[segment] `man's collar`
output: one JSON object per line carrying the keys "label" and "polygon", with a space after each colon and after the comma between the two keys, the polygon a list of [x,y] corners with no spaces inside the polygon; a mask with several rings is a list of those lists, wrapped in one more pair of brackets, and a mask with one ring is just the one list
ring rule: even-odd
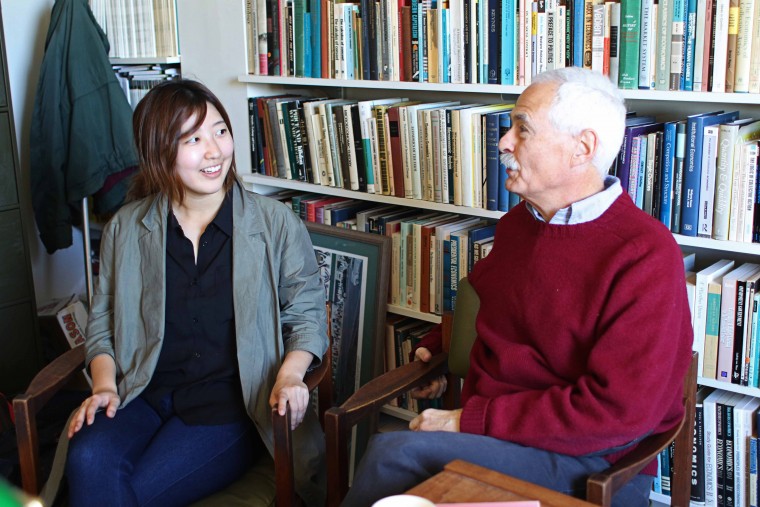
{"label": "man's collar", "polygon": [[[622,192],[622,187],[618,178],[608,175],[604,181],[604,189],[597,193],[574,203],[567,207],[557,211],[548,223],[555,225],[573,225],[592,221],[600,217],[609,208]],[[539,211],[529,203],[526,202],[526,206],[536,219],[541,221],[545,221]]]}

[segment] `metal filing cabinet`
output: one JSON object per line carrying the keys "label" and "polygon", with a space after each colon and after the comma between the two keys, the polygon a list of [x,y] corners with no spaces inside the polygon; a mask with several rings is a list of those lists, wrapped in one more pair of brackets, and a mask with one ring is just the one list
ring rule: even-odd
{"label": "metal filing cabinet", "polygon": [[0,11],[0,391],[9,396],[24,390],[41,365],[39,339],[31,264],[25,225],[26,221],[31,219],[28,195],[19,188],[19,167],[7,70],[4,32],[2,28],[2,14]]}

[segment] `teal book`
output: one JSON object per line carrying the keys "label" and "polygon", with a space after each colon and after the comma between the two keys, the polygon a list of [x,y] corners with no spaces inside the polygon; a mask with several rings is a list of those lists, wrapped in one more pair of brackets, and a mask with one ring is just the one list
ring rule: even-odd
{"label": "teal book", "polygon": [[618,86],[622,89],[638,89],[638,85],[640,33],[640,22],[641,0],[629,0],[621,3],[620,46],[619,44],[620,58],[619,77]]}
{"label": "teal book", "polygon": [[500,56],[501,60],[500,69],[500,84],[505,85],[516,85],[515,77],[517,73],[516,56],[518,44],[516,44],[518,31],[517,29],[515,0],[501,0],[501,47]]}

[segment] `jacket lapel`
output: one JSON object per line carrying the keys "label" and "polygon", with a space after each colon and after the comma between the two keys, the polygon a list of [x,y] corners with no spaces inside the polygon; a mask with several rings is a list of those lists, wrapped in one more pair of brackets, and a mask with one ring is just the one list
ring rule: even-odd
{"label": "jacket lapel", "polygon": [[253,361],[256,366],[250,377],[241,370],[244,386],[244,394],[251,388],[253,382],[260,376],[263,356],[262,346],[265,340],[255,339],[255,335],[261,328],[256,325],[259,310],[262,305],[257,302],[261,299],[260,290],[263,276],[266,276],[265,264],[266,248],[262,237],[263,225],[258,215],[259,211],[250,195],[241,188],[235,187],[233,191],[233,289],[235,322],[239,363]]}
{"label": "jacket lapel", "polygon": [[142,222],[145,228],[138,238],[142,277],[141,284],[142,292],[140,313],[143,317],[149,356],[157,352],[164,335],[165,313],[165,298],[166,286],[165,282],[166,236],[167,216],[168,210],[166,197],[157,197],[148,208]]}

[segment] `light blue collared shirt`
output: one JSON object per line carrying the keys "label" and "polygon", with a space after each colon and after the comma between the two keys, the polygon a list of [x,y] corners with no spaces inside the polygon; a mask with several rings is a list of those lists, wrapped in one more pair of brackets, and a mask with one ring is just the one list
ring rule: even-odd
{"label": "light blue collared shirt", "polygon": [[[556,225],[574,225],[592,221],[600,217],[604,212],[608,210],[613,203],[622,193],[622,189],[619,178],[609,175],[604,179],[604,190],[572,204],[565,208],[558,210],[549,222],[549,224]],[[536,219],[541,221],[545,221],[541,214],[531,204],[526,202],[526,206]]]}

